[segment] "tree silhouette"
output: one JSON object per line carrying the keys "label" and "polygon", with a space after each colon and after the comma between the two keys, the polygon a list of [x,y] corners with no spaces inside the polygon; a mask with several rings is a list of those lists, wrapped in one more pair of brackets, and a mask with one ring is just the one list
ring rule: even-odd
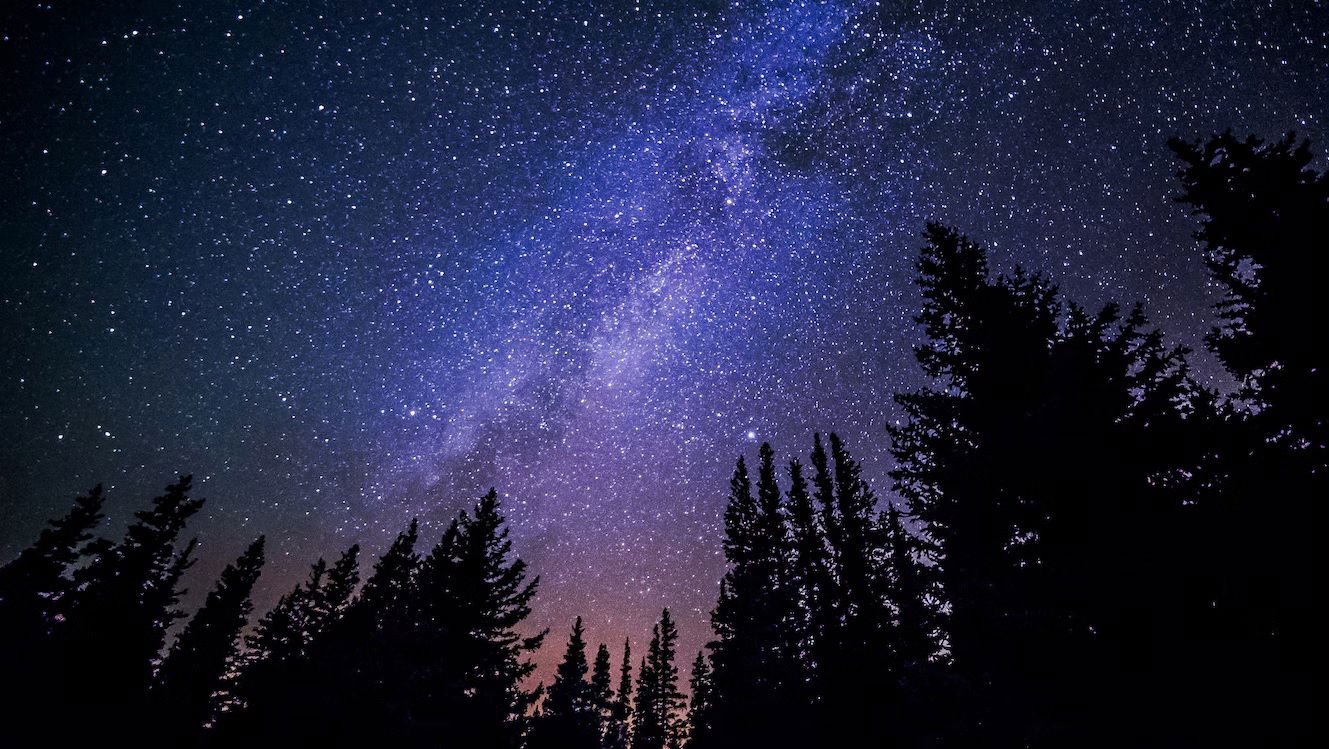
{"label": "tree silhouette", "polygon": [[264,564],[264,538],[260,535],[238,559],[223,570],[216,586],[208,595],[202,607],[187,624],[162,664],[154,690],[155,721],[164,743],[174,746],[188,746],[197,742],[202,729],[213,717],[213,696],[221,687],[222,678],[236,658],[241,629],[246,625],[252,608],[250,594]]}
{"label": "tree silhouette", "polygon": [[687,718],[687,738],[689,746],[703,744],[709,739],[710,701],[713,689],[710,666],[704,652],[699,651],[692,665],[689,683],[691,693]]}
{"label": "tree silhouette", "polygon": [[120,544],[101,544],[74,577],[78,589],[73,593],[67,622],[61,637],[65,668],[62,704],[79,706],[87,721],[57,723],[56,731],[67,731],[71,740],[95,730],[98,736],[133,736],[139,734],[153,673],[157,667],[168,627],[183,615],[175,607],[183,593],[178,581],[192,563],[195,541],[178,548],[177,541],[188,519],[202,507],[203,501],[190,498],[191,477],[183,476],[152,501],[151,508],[136,513]]}
{"label": "tree silhouette", "polygon": [[626,749],[629,745],[630,733],[629,728],[632,715],[632,702],[633,690],[630,640],[624,639],[623,654],[619,671],[620,677],[618,690],[610,711],[610,721],[605,738],[606,749]]}
{"label": "tree silhouette", "polygon": [[[836,591],[831,572],[831,563],[821,516],[810,495],[802,464],[794,458],[788,464],[790,487],[787,493],[789,520],[793,542],[790,582],[795,597],[794,656],[805,663],[824,664],[828,644],[827,636],[835,627],[832,617],[834,612],[830,599]],[[803,668],[804,697],[808,702],[819,703],[825,687],[820,668]]]}
{"label": "tree silhouette", "polygon": [[[1202,220],[1196,236],[1203,244],[1209,273],[1224,294],[1216,306],[1219,322],[1205,342],[1242,386],[1233,398],[1216,402],[1210,430],[1195,441],[1210,449],[1201,467],[1188,474],[1201,497],[1194,505],[1203,531],[1188,556],[1200,561],[1190,568],[1190,594],[1182,616],[1190,633],[1182,667],[1196,675],[1187,710],[1196,717],[1215,710],[1253,718],[1212,734],[1213,740],[1264,740],[1268,721],[1288,728],[1305,726],[1314,675],[1305,655],[1318,649],[1310,600],[1304,593],[1314,587],[1312,549],[1325,524],[1319,498],[1326,494],[1325,351],[1322,334],[1326,310],[1323,290],[1329,247],[1329,173],[1309,168],[1316,159],[1308,143],[1290,134],[1274,142],[1224,133],[1194,144],[1175,139],[1168,143],[1182,163],[1178,200],[1190,205]],[[1276,532],[1250,533],[1251,513],[1269,519]],[[1257,694],[1246,695],[1247,684],[1266,684]],[[1231,551],[1238,538],[1242,553]]]}
{"label": "tree silhouette", "polygon": [[322,558],[312,565],[307,580],[282,596],[274,607],[262,616],[253,633],[246,638],[247,651],[242,654],[240,672],[223,707],[225,714],[219,722],[219,734],[228,737],[251,736],[261,733],[268,736],[290,735],[300,731],[300,722],[316,714],[317,708],[310,697],[318,690],[309,660],[313,643],[344,614],[359,579],[359,545],[353,545],[341,555],[330,570]]}
{"label": "tree silhouette", "polygon": [[[1166,349],[1138,307],[1123,320],[1113,304],[1092,315],[1073,304],[1063,304],[1051,283],[1018,270],[1009,276],[989,276],[984,250],[952,230],[931,225],[919,267],[925,305],[919,318],[928,337],[917,358],[937,387],[897,397],[910,419],[893,431],[896,488],[918,520],[948,605],[947,643],[953,671],[965,681],[973,728],[984,741],[1048,745],[1135,742],[1138,737],[1115,734],[1133,727],[1106,719],[1115,712],[1147,710],[1160,703],[1134,684],[1126,664],[1150,649],[1166,650],[1178,635],[1175,622],[1161,616],[1149,621],[1132,612],[1164,613],[1159,592],[1179,587],[1183,575],[1169,560],[1168,546],[1185,545],[1188,531],[1181,520],[1192,500],[1169,488],[1170,475],[1194,462],[1186,447],[1196,390],[1185,376],[1184,351]],[[1130,555],[1121,554],[1119,528],[1126,522],[1140,529]],[[1109,729],[1086,732],[1098,722]]]}
{"label": "tree silhouette", "polygon": [[891,638],[892,645],[898,664],[903,667],[913,667],[927,663],[936,652],[937,617],[927,579],[927,573],[917,557],[918,541],[903,526],[898,508],[892,505],[887,509],[885,526],[889,541],[890,566],[887,598],[895,607],[895,630]]}
{"label": "tree silhouette", "polygon": [[510,558],[512,545],[499,508],[498,494],[491,489],[477,504],[472,515],[462,517],[458,547],[456,586],[458,618],[464,638],[459,654],[465,667],[461,670],[466,720],[456,734],[479,745],[514,746],[520,741],[524,716],[537,695],[522,690],[520,682],[534,670],[534,664],[524,657],[539,648],[545,633],[524,637],[515,630],[530,614],[530,602],[536,591],[540,578],[526,579],[526,562]]}
{"label": "tree silhouette", "polygon": [[78,498],[70,511],[60,519],[52,520],[33,544],[20,553],[17,558],[0,568],[0,671],[14,687],[1,714],[12,715],[11,725],[39,725],[45,717],[44,697],[64,690],[61,678],[66,669],[59,625],[66,621],[76,584],[70,573],[81,559],[98,553],[90,532],[103,520],[102,506],[105,498],[101,484]]}
{"label": "tree silhouette", "polygon": [[73,508],[62,518],[51,521],[33,544],[22,551],[17,558],[0,568],[0,609],[6,629],[3,644],[6,654],[17,644],[49,636],[56,617],[62,613],[74,584],[69,572],[92,537],[91,531],[103,520],[102,506],[105,498],[101,484],[76,499]]}
{"label": "tree silhouette", "polygon": [[800,694],[806,681],[801,659],[803,647],[798,582],[794,572],[795,548],[776,475],[773,451],[768,443],[760,447],[757,494],[754,499],[744,458],[739,457],[731,483],[730,500],[726,513],[725,555],[729,563],[712,621],[718,639],[711,644],[716,687],[714,703],[708,706],[708,736],[697,740],[725,747],[741,740],[764,744],[806,729],[809,706]]}
{"label": "tree silhouette", "polygon": [[[533,749],[593,749],[600,745],[601,735],[599,710],[591,684],[587,681],[588,667],[582,619],[578,616],[572,629],[564,656],[558,667],[554,681],[548,690],[528,745]],[[605,663],[607,667],[607,650]]]}
{"label": "tree silhouette", "polygon": [[1174,138],[1168,144],[1184,165],[1178,174],[1183,188],[1177,200],[1190,204],[1203,219],[1196,236],[1207,248],[1205,263],[1225,294],[1217,306],[1219,321],[1207,341],[1231,372],[1243,380],[1246,395],[1271,413],[1271,420],[1289,428],[1294,436],[1310,440],[1314,450],[1325,450],[1323,405],[1319,402],[1325,375],[1325,349],[1318,335],[1327,313],[1322,284],[1329,273],[1329,250],[1324,239],[1329,231],[1329,175],[1309,169],[1314,157],[1307,140],[1298,142],[1293,134],[1268,144],[1252,135],[1242,140],[1227,132],[1198,144]]}
{"label": "tree silhouette", "polygon": [[635,749],[662,749],[681,746],[682,737],[680,711],[685,700],[678,687],[678,670],[675,661],[678,632],[667,609],[663,609],[659,622],[654,627],[647,657],[643,660],[638,676],[631,746]]}
{"label": "tree silhouette", "polygon": [[607,742],[611,725],[614,696],[612,686],[612,670],[611,655],[607,646],[602,643],[598,646],[591,673],[591,697],[598,720],[597,733],[600,746]]}

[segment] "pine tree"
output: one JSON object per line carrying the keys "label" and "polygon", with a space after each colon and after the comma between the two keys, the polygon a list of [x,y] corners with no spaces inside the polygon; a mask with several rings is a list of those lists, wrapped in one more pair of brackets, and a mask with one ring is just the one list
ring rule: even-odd
{"label": "pine tree", "polygon": [[[1169,145],[1181,162],[1179,199],[1201,218],[1196,238],[1204,244],[1207,269],[1223,295],[1215,309],[1219,321],[1205,342],[1241,386],[1232,399],[1214,399],[1218,418],[1210,420],[1213,430],[1192,441],[1212,448],[1200,468],[1189,472],[1200,496],[1193,504],[1204,532],[1181,559],[1193,558],[1190,601],[1183,612],[1190,632],[1201,631],[1212,645],[1202,648],[1193,637],[1184,668],[1198,675],[1187,710],[1196,717],[1212,712],[1263,717],[1238,721],[1211,740],[1269,741],[1270,725],[1282,726],[1281,736],[1309,735],[1310,696],[1315,672],[1304,655],[1317,649],[1316,620],[1304,592],[1314,587],[1312,550],[1325,529],[1320,497],[1325,496],[1329,450],[1324,401],[1326,363],[1322,332],[1326,315],[1324,279],[1329,276],[1329,172],[1312,169],[1317,160],[1308,143],[1291,134],[1270,143],[1252,136],[1241,139],[1228,132],[1192,144],[1174,138]],[[1252,506],[1277,530],[1263,535],[1249,533]],[[1247,698],[1246,684],[1268,685]],[[1232,554],[1232,539],[1241,538],[1242,554]]]}
{"label": "pine tree", "polygon": [[640,659],[638,670],[630,738],[632,749],[654,749],[663,745],[663,730],[654,707],[657,701],[656,690],[657,679],[651,669],[650,664],[659,648],[659,633],[658,624],[653,626],[653,636],[648,648],[648,655]]}
{"label": "pine tree", "polygon": [[191,745],[197,741],[202,729],[213,717],[213,696],[222,687],[222,678],[235,661],[241,630],[247,623],[251,608],[250,594],[264,564],[264,538],[260,535],[237,560],[224,569],[216,586],[208,595],[202,607],[188,623],[163,662],[154,689],[155,722],[167,744],[178,746]]}
{"label": "pine tree", "polygon": [[325,581],[308,589],[309,597],[310,631],[307,636],[311,639],[341,616],[350,602],[359,581],[359,568],[358,564],[359,544],[353,544],[341,554],[329,570]]}
{"label": "pine tree", "polygon": [[[812,497],[820,523],[822,551],[823,583],[815,608],[810,608],[812,659],[815,665],[812,675],[812,699],[824,703],[835,680],[831,674],[838,669],[844,642],[843,626],[845,619],[843,604],[845,597],[839,573],[842,566],[843,533],[837,518],[834,481],[830,466],[830,461],[820,434],[815,432],[810,460],[813,470]],[[817,543],[808,538],[809,545]],[[801,504],[800,498],[795,504]]]}
{"label": "pine tree", "polygon": [[411,651],[413,629],[412,608],[421,559],[415,549],[419,536],[418,520],[412,519],[376,562],[358,597],[348,604],[342,616],[311,644],[309,657],[310,691],[306,708],[312,710],[320,733],[310,737],[330,741],[388,740],[407,743],[412,728],[405,710],[410,691],[409,678],[417,658]]}
{"label": "pine tree", "polygon": [[308,580],[282,596],[274,607],[261,618],[254,634],[246,638],[253,660],[269,664],[303,658],[308,654],[308,647],[317,633],[317,619],[314,609],[314,602],[319,596],[327,571],[327,563],[320,557],[311,567]]}
{"label": "pine tree", "polygon": [[885,533],[877,518],[875,496],[838,434],[829,434],[829,456],[819,434],[815,435],[811,461],[814,468],[813,484],[825,527],[830,570],[823,595],[820,634],[822,642],[816,653],[822,704],[820,733],[834,744],[878,744],[889,721],[881,719],[882,711],[893,709],[898,699],[896,665],[891,658],[894,648],[888,597]]}
{"label": "pine tree", "polygon": [[821,687],[818,667],[824,659],[827,630],[832,627],[828,599],[834,592],[827,541],[817,509],[814,505],[800,461],[794,458],[788,465],[790,487],[787,494],[792,542],[791,585],[795,601],[794,637],[797,657],[812,665],[805,671],[806,691],[810,702],[818,702]]}
{"label": "pine tree", "polygon": [[73,508],[60,519],[51,521],[48,528],[42,530],[37,540],[12,561],[0,568],[0,609],[6,629],[0,647],[9,648],[21,643],[30,644],[50,635],[52,625],[73,586],[68,571],[77,561],[84,546],[92,538],[91,531],[102,521],[103,489],[100,483],[85,495],[76,498]]}
{"label": "pine tree", "polygon": [[138,512],[120,544],[103,546],[74,577],[79,588],[73,595],[61,640],[66,666],[65,704],[82,705],[87,721],[60,724],[72,740],[95,727],[100,736],[132,736],[145,709],[148,689],[161,652],[168,627],[183,615],[175,607],[183,593],[178,582],[193,561],[194,540],[179,548],[176,543],[188,519],[202,507],[203,501],[190,498],[191,477],[183,476],[152,501],[152,508]]}
{"label": "pine tree", "polygon": [[1291,134],[1271,144],[1252,136],[1242,140],[1227,132],[1199,144],[1173,138],[1168,144],[1184,165],[1179,174],[1183,189],[1177,200],[1190,204],[1203,219],[1197,238],[1206,245],[1208,269],[1225,293],[1217,308],[1220,322],[1207,339],[1211,348],[1248,389],[1244,394],[1269,411],[1271,422],[1289,426],[1294,439],[1308,439],[1322,461],[1325,448],[1324,411],[1317,394],[1324,392],[1325,350],[1315,332],[1329,314],[1321,287],[1329,271],[1329,252],[1325,241],[1329,228],[1325,205],[1329,197],[1329,173],[1310,170],[1314,157],[1307,141],[1299,141]]}
{"label": "pine tree", "polygon": [[680,723],[680,711],[685,701],[678,687],[678,669],[675,663],[678,632],[667,609],[663,609],[660,621],[654,627],[647,658],[643,660],[638,676],[635,716],[632,738],[632,749],[661,749],[679,747],[683,738]]}
{"label": "pine tree", "polygon": [[529,745],[533,749],[594,749],[599,746],[601,736],[598,709],[591,684],[587,681],[588,667],[582,620],[579,616],[574,623],[563,659],[558,666],[554,682],[548,690]]}
{"label": "pine tree", "polygon": [[421,566],[410,599],[407,629],[393,658],[401,658],[398,703],[409,707],[404,723],[416,742],[427,743],[443,733],[459,745],[516,746],[526,730],[527,713],[540,694],[522,689],[522,683],[535,667],[526,657],[540,647],[545,633],[525,637],[516,630],[530,614],[530,603],[538,585],[538,577],[528,580],[525,562],[512,556],[512,548],[496,491],[490,490],[470,512],[459,515]]}
{"label": "pine tree", "polygon": [[[327,564],[321,557],[312,565],[307,580],[281,596],[276,604],[260,618],[255,630],[245,638],[246,649],[242,655],[239,673],[234,685],[221,701],[218,736],[223,737],[218,743],[225,746],[259,734],[275,737],[284,735],[297,716],[308,714],[309,708],[302,705],[302,698],[310,694],[307,657],[313,642],[329,623],[315,616],[313,602],[320,594],[327,571]],[[358,568],[354,563],[358,546],[347,552],[352,564],[352,574],[358,578]]]}
{"label": "pine tree", "polygon": [[605,743],[611,725],[613,704],[612,675],[611,655],[607,646],[602,642],[598,647],[592,668],[591,681],[591,697],[598,719],[598,733],[601,744]]}
{"label": "pine tree", "polygon": [[413,550],[419,533],[414,520],[377,561],[361,595],[350,600],[359,576],[358,546],[351,546],[330,569],[322,558],[312,566],[307,581],[289,592],[264,616],[248,642],[251,651],[236,686],[235,706],[220,724],[218,744],[239,745],[255,741],[354,742],[376,735],[401,735],[375,733],[387,726],[394,731],[402,725],[394,705],[404,658],[398,648],[405,643],[407,604],[419,558]]}
{"label": "pine tree", "polygon": [[838,530],[837,570],[841,600],[839,608],[844,612],[846,632],[851,647],[866,650],[880,643],[886,621],[879,551],[884,547],[882,531],[875,521],[875,496],[861,474],[861,467],[852,459],[840,438],[832,432],[830,442],[835,481],[834,519]]}
{"label": "pine tree", "polygon": [[[1016,424],[1048,377],[1047,350],[1056,327],[1051,288],[1037,278],[1018,277],[1009,282],[990,283],[985,252],[976,244],[945,227],[930,224],[925,233],[927,241],[918,265],[924,306],[918,319],[928,339],[916,352],[924,373],[940,384],[935,388],[896,396],[908,418],[903,426],[892,428],[895,489],[908,503],[910,513],[920,519],[925,551],[932,557],[949,605],[947,633],[952,664],[982,707],[993,713],[973,720],[991,728],[998,722],[1025,723],[1026,716],[1017,716],[1017,683],[994,684],[994,678],[1018,682],[1019,667],[1008,659],[1023,651],[1022,640],[1030,630],[1023,615],[1033,607],[1021,578],[1028,565],[1018,556],[1028,549],[1019,544],[1024,509],[998,478],[1012,472],[990,449],[1029,450],[1016,435],[994,436]],[[1011,703],[1008,709],[996,705],[1003,698]]]}
{"label": "pine tree", "polygon": [[[964,681],[972,730],[986,742],[1059,744],[1134,743],[1137,737],[1083,729],[1117,712],[1138,710],[1149,703],[1131,684],[1121,660],[1142,643],[1124,613],[1148,609],[1154,602],[1147,584],[1131,586],[1168,572],[1158,536],[1139,539],[1126,563],[1118,562],[1121,522],[1171,529],[1183,505],[1176,493],[1162,490],[1163,473],[1180,455],[1154,435],[1178,433],[1186,391],[1182,352],[1164,350],[1138,309],[1124,320],[1113,304],[1092,315],[1073,304],[1063,305],[1055,288],[1043,278],[1021,272],[990,278],[983,249],[951,230],[930,225],[920,267],[927,343],[918,349],[918,360],[936,387],[896,397],[909,419],[892,431],[896,486],[924,533],[917,551],[932,558],[933,566],[917,566],[896,555],[890,577],[899,617],[917,596],[902,592],[908,570],[938,578],[947,603],[946,639],[953,672]],[[908,640],[925,649],[918,633],[899,632]],[[1156,456],[1139,451],[1143,444],[1154,446]],[[1174,577],[1160,585],[1178,587]]]}
{"label": "pine tree", "polygon": [[[716,688],[709,736],[704,738],[715,746],[729,746],[746,739],[762,701],[752,688],[752,681],[763,673],[760,636],[753,631],[759,597],[768,581],[761,579],[756,571],[758,510],[744,458],[739,456],[731,479],[729,497],[725,513],[724,552],[730,566],[721,581],[717,604],[711,615],[712,626],[717,638],[711,644]],[[650,681],[643,672],[639,677],[638,705],[644,701],[641,691]],[[639,710],[636,731],[640,733],[643,721]]]}
{"label": "pine tree", "polygon": [[830,582],[824,554],[825,544],[799,471],[787,507],[777,481],[773,450],[768,443],[760,448],[756,499],[752,495],[745,462],[739,460],[731,483],[730,504],[726,512],[726,555],[729,565],[711,621],[718,638],[711,644],[715,686],[706,735],[699,743],[726,746],[742,741],[771,746],[812,741],[819,701],[810,690],[810,667],[811,627],[825,625],[826,615],[806,608],[808,590],[824,593]]}
{"label": "pine tree", "polygon": [[96,554],[91,532],[102,520],[103,489],[99,484],[85,495],[78,497],[70,511],[41,531],[36,541],[11,562],[0,568],[0,672],[15,686],[0,716],[12,716],[6,722],[13,726],[38,725],[47,719],[44,699],[64,689],[59,679],[66,669],[59,627],[68,612],[75,583],[71,573],[80,560]]}
{"label": "pine tree", "polygon": [[704,745],[709,736],[710,702],[712,687],[710,667],[704,653],[699,651],[693,663],[689,683],[691,693],[687,718],[687,740],[689,746]]}
{"label": "pine tree", "polygon": [[630,733],[629,728],[632,717],[632,701],[633,691],[630,641],[625,639],[623,649],[618,690],[610,711],[610,723],[605,735],[605,745],[607,749],[626,749],[629,745]]}
{"label": "pine tree", "polygon": [[793,696],[793,690],[800,689],[805,680],[800,657],[802,649],[798,592],[795,588],[794,566],[796,553],[781,490],[777,480],[773,449],[768,442],[759,447],[757,538],[754,573],[765,580],[764,594],[758,599],[760,624],[769,640],[764,658],[768,665],[768,679],[775,698],[792,710],[800,701]]}

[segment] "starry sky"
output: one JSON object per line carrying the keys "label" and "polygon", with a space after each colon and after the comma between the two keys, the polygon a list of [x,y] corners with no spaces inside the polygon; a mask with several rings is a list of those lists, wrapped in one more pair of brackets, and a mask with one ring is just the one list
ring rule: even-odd
{"label": "starry sky", "polygon": [[427,540],[491,484],[503,493],[518,551],[544,579],[531,626],[555,629],[542,661],[554,661],[573,616],[585,615],[590,640],[643,642],[662,605],[680,618],[684,654],[702,645],[722,568],[720,520],[733,459],[769,439],[782,457],[808,451],[812,431],[839,431],[888,500],[890,393],[916,387],[913,262],[925,220],[950,222],[992,247],[996,267],[1041,269],[1082,302],[1141,301],[1174,342],[1199,346],[1211,300],[1184,207],[1176,205],[1166,138],[1230,129],[1272,137],[1291,129],[1322,142],[1329,117],[1329,9],[1323,2],[1071,1],[480,2],[151,1],[78,2],[15,0],[0,10],[0,555],[8,560],[77,492],[105,481],[114,529],[178,472],[192,472],[208,505],[192,528],[203,537],[194,595],[257,533],[269,534],[270,564],[256,594],[261,608],[303,575],[309,561],[358,541],[375,554],[415,515]]}

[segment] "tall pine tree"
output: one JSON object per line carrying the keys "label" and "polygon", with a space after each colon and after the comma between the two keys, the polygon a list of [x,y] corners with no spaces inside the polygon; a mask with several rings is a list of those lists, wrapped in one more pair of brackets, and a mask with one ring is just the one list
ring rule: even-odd
{"label": "tall pine tree", "polygon": [[187,624],[162,664],[154,688],[155,726],[167,745],[188,746],[196,743],[205,724],[213,718],[213,696],[221,688],[223,675],[234,665],[242,628],[247,624],[252,607],[250,595],[264,564],[264,538],[260,535],[238,559],[223,570],[216,586],[208,595],[202,607]]}
{"label": "tall pine tree", "polygon": [[709,723],[711,714],[710,702],[713,690],[710,667],[704,652],[699,651],[693,662],[689,682],[691,692],[686,724],[687,728],[687,741],[689,746],[704,746],[708,740],[711,732]]}
{"label": "tall pine tree", "polygon": [[0,673],[15,687],[7,699],[1,700],[0,717],[8,725],[19,726],[40,724],[49,695],[65,689],[60,680],[66,669],[60,627],[65,620],[76,584],[71,573],[80,560],[96,554],[96,545],[91,544],[93,529],[102,521],[103,489],[99,484],[86,494],[77,498],[71,510],[41,531],[37,540],[12,561],[0,568]]}
{"label": "tall pine tree", "polygon": [[680,712],[685,700],[678,686],[678,669],[675,663],[678,632],[668,610],[664,609],[659,621],[654,627],[647,657],[643,660],[638,676],[631,749],[662,749],[680,747],[683,738]]}
{"label": "tall pine tree", "polygon": [[88,738],[94,729],[99,736],[136,736],[147,705],[147,694],[169,627],[184,615],[175,608],[183,592],[179,580],[192,563],[195,541],[180,546],[177,541],[187,522],[203,505],[203,501],[191,497],[192,477],[183,476],[152,501],[150,509],[137,512],[119,545],[104,545],[75,575],[76,585],[60,644],[64,651],[66,670],[63,693],[56,696],[62,706],[79,706],[87,720],[57,722],[57,731],[65,731],[69,740]]}
{"label": "tall pine tree", "polygon": [[[1263,715],[1289,740],[1307,735],[1314,670],[1306,653],[1318,652],[1315,620],[1306,591],[1314,588],[1312,548],[1323,534],[1329,439],[1325,424],[1325,281],[1329,274],[1329,171],[1317,171],[1310,145],[1291,134],[1271,142],[1224,133],[1194,144],[1175,139],[1168,143],[1182,163],[1178,200],[1191,206],[1201,222],[1196,237],[1203,245],[1210,276],[1223,295],[1216,307],[1218,322],[1205,342],[1241,386],[1233,398],[1218,401],[1214,428],[1201,443],[1213,449],[1193,478],[1201,497],[1195,504],[1204,531],[1188,556],[1197,560],[1184,613],[1187,629],[1204,637],[1194,637],[1183,667],[1201,675],[1190,714]],[[1269,727],[1254,719],[1241,721],[1214,739],[1265,740]],[[1251,512],[1268,519],[1272,532],[1250,534]],[[1268,686],[1247,697],[1244,686],[1254,682]],[[1237,538],[1243,553],[1231,552]]]}
{"label": "tall pine tree", "polygon": [[599,745],[601,737],[599,712],[592,686],[587,680],[588,667],[582,619],[578,616],[573,626],[563,658],[557,668],[555,679],[547,692],[528,744],[529,749],[596,749]]}
{"label": "tall pine tree", "polygon": [[606,749],[628,749],[630,737],[630,725],[632,717],[632,702],[633,690],[630,640],[624,639],[623,652],[619,673],[619,687],[610,711],[610,720],[605,739]]}
{"label": "tall pine tree", "polygon": [[598,646],[592,667],[591,680],[591,695],[598,719],[598,732],[601,746],[607,742],[612,722],[612,714],[614,698],[612,684],[612,666],[610,650],[602,643]]}

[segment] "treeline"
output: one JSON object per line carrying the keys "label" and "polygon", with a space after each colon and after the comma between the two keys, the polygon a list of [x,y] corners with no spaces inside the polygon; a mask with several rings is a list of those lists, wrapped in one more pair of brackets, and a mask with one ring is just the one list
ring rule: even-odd
{"label": "treeline", "polygon": [[993,273],[984,249],[948,227],[929,225],[918,266],[925,340],[915,354],[932,387],[896,396],[903,419],[891,428],[894,501],[880,501],[840,438],[814,436],[808,457],[779,462],[769,444],[734,468],[724,520],[727,568],[712,617],[715,640],[694,658],[684,695],[675,622],[663,611],[643,657],[599,643],[592,657],[578,618],[549,688],[530,686],[531,656],[546,636],[521,634],[539,582],[513,554],[497,494],[491,490],[424,549],[413,521],[362,576],[358,546],[311,567],[308,577],[250,626],[252,590],[265,558],[259,537],[231,564],[167,648],[196,543],[183,538],[187,522],[202,507],[185,476],[137,514],[119,542],[94,537],[106,497],[95,487],[0,572],[0,664],[4,744],[73,745],[110,740],[149,746],[341,745],[653,749],[668,747],[1302,745],[1311,735],[1311,697],[1322,656],[1312,629],[1312,543],[1322,537],[1326,444],[1322,401],[1329,178],[1310,169],[1312,153],[1291,137],[1272,143],[1221,135],[1202,143],[1171,143],[1182,164],[1180,198],[1195,209],[1209,273],[1222,296],[1207,346],[1238,386],[1224,396],[1196,382],[1186,350],[1168,346],[1140,308],[1084,310],[1037,273]]}

